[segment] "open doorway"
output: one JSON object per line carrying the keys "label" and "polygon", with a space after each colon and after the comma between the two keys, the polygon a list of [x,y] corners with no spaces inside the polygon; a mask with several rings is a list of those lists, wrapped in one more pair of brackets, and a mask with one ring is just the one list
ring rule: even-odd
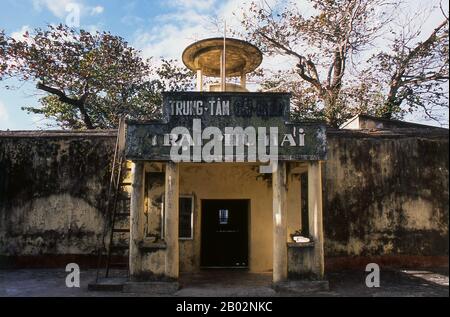
{"label": "open doorway", "polygon": [[205,268],[248,268],[248,241],[249,231],[248,227],[249,219],[249,200],[202,200],[201,245],[201,266]]}

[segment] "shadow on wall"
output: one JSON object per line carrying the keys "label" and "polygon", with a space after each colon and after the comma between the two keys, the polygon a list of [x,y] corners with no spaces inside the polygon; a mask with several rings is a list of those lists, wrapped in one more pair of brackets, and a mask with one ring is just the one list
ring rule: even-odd
{"label": "shadow on wall", "polygon": [[429,132],[425,135],[418,131],[401,134],[372,135],[368,133],[355,132],[329,134],[329,144],[328,159],[325,169],[325,196],[324,217],[326,261],[328,270],[349,267],[363,267],[368,263],[373,262],[397,266],[410,266],[448,265],[448,141],[448,131]]}
{"label": "shadow on wall", "polygon": [[0,257],[0,265],[5,266],[25,264],[32,264],[34,256],[45,266],[55,266],[82,254],[78,261],[90,262],[89,257],[95,255],[96,247],[101,238],[105,221],[103,213],[109,179],[109,167],[115,140],[114,133],[59,132],[49,133],[43,136],[41,131],[24,137],[17,132],[0,135]]}

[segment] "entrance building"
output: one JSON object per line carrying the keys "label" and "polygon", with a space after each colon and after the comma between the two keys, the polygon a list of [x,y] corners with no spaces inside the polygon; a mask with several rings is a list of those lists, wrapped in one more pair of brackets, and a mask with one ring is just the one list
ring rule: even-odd
{"label": "entrance building", "polygon": [[[286,93],[253,93],[247,91],[246,75],[258,67],[263,58],[257,47],[239,40],[214,38],[201,41],[188,47],[183,55],[184,64],[197,73],[197,92],[173,92],[164,94],[162,119],[158,121],[128,121],[126,127],[125,156],[132,163],[129,267],[131,278],[139,279],[150,276],[167,280],[177,280],[181,272],[194,272],[207,268],[232,268],[257,272],[272,271],[274,284],[311,275],[322,280],[324,273],[323,226],[322,219],[322,163],[326,158],[326,136],[324,124],[315,122],[296,122],[289,119],[290,94]],[[220,82],[209,86],[205,92],[203,76],[220,77]],[[229,77],[240,78],[240,84],[226,82]],[[304,236],[310,240],[294,241],[293,235]]]}

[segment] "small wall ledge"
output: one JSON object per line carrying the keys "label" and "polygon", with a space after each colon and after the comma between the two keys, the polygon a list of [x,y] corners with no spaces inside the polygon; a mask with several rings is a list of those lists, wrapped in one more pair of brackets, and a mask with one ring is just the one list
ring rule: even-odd
{"label": "small wall ledge", "polygon": [[287,242],[287,247],[290,248],[313,248],[314,246],[314,242],[300,243],[293,242],[289,242],[288,244]]}
{"label": "small wall ledge", "polygon": [[157,250],[162,250],[167,248],[165,247],[167,247],[165,242],[161,242],[145,241],[145,240],[141,242],[139,246],[139,249],[144,252],[153,252]]}

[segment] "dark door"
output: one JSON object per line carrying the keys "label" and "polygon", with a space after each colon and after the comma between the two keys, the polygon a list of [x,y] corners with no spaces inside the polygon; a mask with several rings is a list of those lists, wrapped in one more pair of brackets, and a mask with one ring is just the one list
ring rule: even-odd
{"label": "dark door", "polygon": [[201,265],[204,267],[238,267],[243,268],[248,267],[248,212],[249,200],[202,200],[202,221],[201,226],[202,230],[201,247]]}

